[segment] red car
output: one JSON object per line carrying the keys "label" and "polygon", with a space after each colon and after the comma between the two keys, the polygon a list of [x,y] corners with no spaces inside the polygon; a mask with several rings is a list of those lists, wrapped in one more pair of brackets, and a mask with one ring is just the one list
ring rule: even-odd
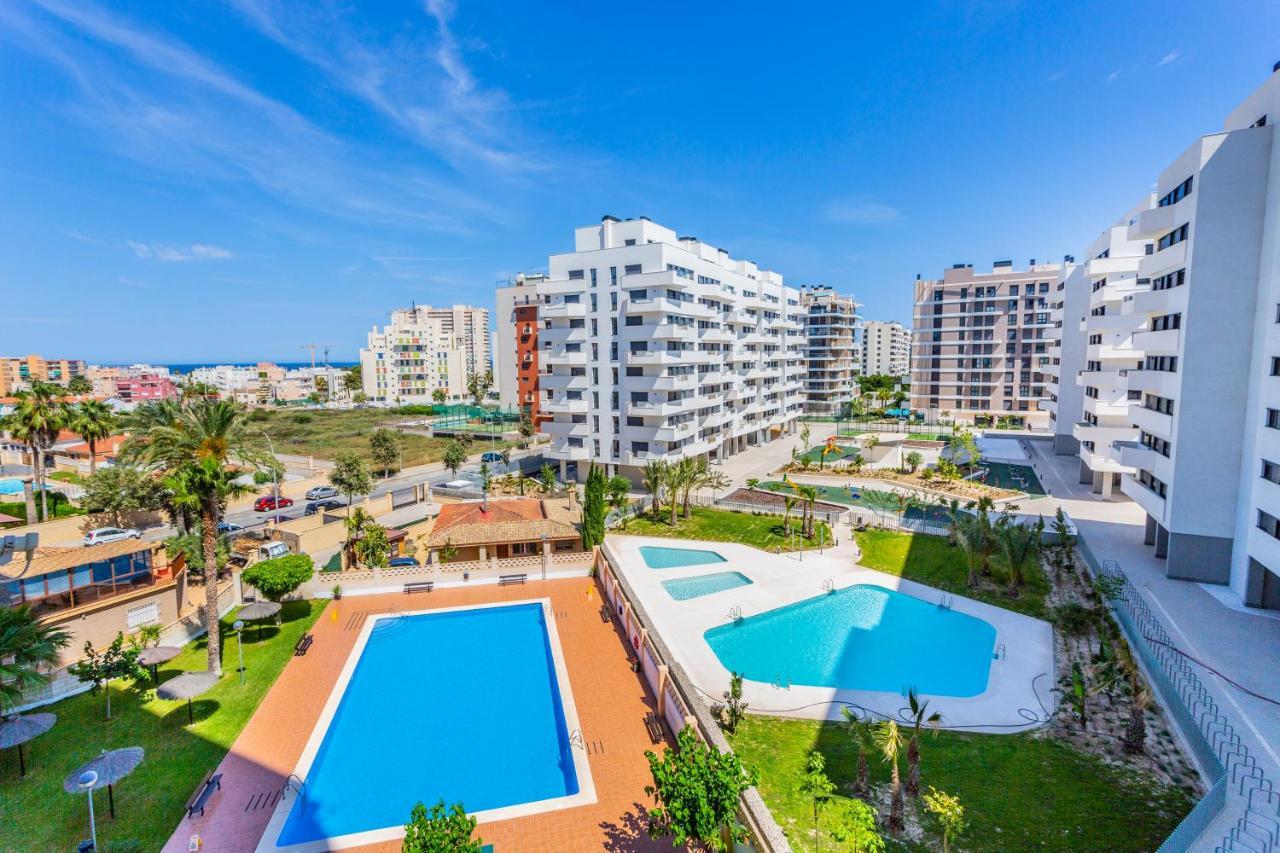
{"label": "red car", "polygon": [[264,496],[255,501],[254,506],[254,511],[261,512],[277,509],[282,509],[293,505],[293,500],[286,497],[281,497],[278,499],[273,496]]}

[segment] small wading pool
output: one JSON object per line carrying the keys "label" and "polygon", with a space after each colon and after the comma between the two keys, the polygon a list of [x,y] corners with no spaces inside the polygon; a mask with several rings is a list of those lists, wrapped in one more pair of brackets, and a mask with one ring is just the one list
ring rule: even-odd
{"label": "small wading pool", "polygon": [[641,546],[639,550],[647,566],[652,569],[664,569],[726,562],[726,558],[716,552],[702,549],[662,547],[656,546]]}
{"label": "small wading pool", "polygon": [[662,585],[674,600],[682,601],[752,584],[751,580],[739,572],[722,572],[702,576],[664,581]]}
{"label": "small wading pool", "polygon": [[757,682],[899,693],[912,686],[922,694],[971,698],[986,691],[997,632],[989,623],[972,616],[945,609],[903,593],[871,585],[856,585],[706,630],[704,637],[724,668]]}

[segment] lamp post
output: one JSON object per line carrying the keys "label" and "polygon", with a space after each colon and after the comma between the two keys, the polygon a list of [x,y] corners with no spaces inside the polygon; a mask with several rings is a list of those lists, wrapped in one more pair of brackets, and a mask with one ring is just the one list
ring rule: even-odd
{"label": "lamp post", "polygon": [[[273,464],[271,471],[272,475],[273,493],[274,499],[276,506],[272,508],[278,510],[279,496],[279,488],[276,474],[276,470]],[[278,461],[275,456],[273,444],[268,434],[262,429],[257,430],[266,438],[273,461]]]}
{"label": "lamp post", "polygon": [[236,634],[239,665],[238,670],[241,685],[244,686],[245,674],[246,669],[244,665],[242,642],[242,630],[245,624],[243,620],[236,620],[233,624]]}
{"label": "lamp post", "polygon": [[98,775],[95,771],[89,770],[80,775],[77,781],[78,787],[87,794],[91,834],[92,850],[97,851],[96,834],[96,824],[94,814],[92,791],[98,780]]}

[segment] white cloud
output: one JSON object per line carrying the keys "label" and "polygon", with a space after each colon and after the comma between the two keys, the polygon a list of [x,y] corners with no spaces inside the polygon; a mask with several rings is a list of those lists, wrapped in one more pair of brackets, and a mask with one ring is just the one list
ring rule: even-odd
{"label": "white cloud", "polygon": [[1159,61],[1158,66],[1165,66],[1173,63],[1180,57],[1180,50],[1176,49],[1168,53]]}
{"label": "white cloud", "polygon": [[138,258],[163,262],[182,262],[230,259],[234,257],[233,253],[219,246],[199,243],[182,246],[127,241],[128,245]]}
{"label": "white cloud", "polygon": [[1107,83],[1111,83],[1116,81],[1120,76],[1120,71],[1117,70],[1112,72],[1107,76],[1106,81]]}
{"label": "white cloud", "polygon": [[1058,71],[1049,75],[1048,80],[1050,82],[1057,82],[1065,78],[1066,74],[1062,71]]}
{"label": "white cloud", "polygon": [[871,225],[891,223],[903,218],[901,211],[889,205],[871,201],[831,201],[825,205],[821,213],[822,219],[828,223],[854,225]]}

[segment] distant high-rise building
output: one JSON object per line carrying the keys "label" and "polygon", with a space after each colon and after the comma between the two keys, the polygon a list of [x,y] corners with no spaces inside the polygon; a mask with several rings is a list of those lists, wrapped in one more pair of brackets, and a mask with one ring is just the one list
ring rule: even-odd
{"label": "distant high-rise building", "polygon": [[805,411],[815,414],[836,415],[857,393],[856,377],[862,374],[858,305],[853,297],[839,294],[827,285],[801,289],[800,304],[804,320],[807,343],[806,355]]}
{"label": "distant high-rise building", "polygon": [[360,351],[363,392],[373,402],[390,405],[432,402],[435,389],[442,389],[450,402],[468,399],[467,380],[471,375],[489,372],[491,351],[488,309],[456,305],[449,308],[418,306],[393,311],[389,323],[380,330],[375,325],[368,337],[368,346]]}
{"label": "distant high-rise building", "polygon": [[959,423],[985,423],[1001,419],[1033,426],[1045,426],[1049,417],[1039,407],[1046,394],[1045,366],[1051,359],[1050,343],[1059,335],[1050,320],[1050,303],[1063,272],[1062,264],[1031,264],[1027,270],[1015,270],[1011,261],[997,261],[990,273],[975,273],[971,265],[957,263],[938,280],[916,280],[912,336],[910,407],[937,415],[947,412]]}
{"label": "distant high-rise building", "polygon": [[886,375],[905,379],[910,375],[911,331],[903,325],[895,321],[865,321],[861,331],[862,343],[861,352],[862,372],[866,375]]}
{"label": "distant high-rise building", "polygon": [[496,360],[495,371],[501,404],[506,408],[523,413],[540,425],[544,416],[540,405],[539,382],[539,331],[543,324],[539,316],[540,298],[537,287],[546,280],[545,276],[519,274],[513,284],[498,288],[496,295]]}
{"label": "distant high-rise building", "polygon": [[36,355],[30,355],[23,357],[0,357],[0,396],[8,396],[20,391],[30,390],[31,382],[45,382],[65,386],[72,378],[86,373],[86,364],[83,360],[63,359],[46,359]]}

